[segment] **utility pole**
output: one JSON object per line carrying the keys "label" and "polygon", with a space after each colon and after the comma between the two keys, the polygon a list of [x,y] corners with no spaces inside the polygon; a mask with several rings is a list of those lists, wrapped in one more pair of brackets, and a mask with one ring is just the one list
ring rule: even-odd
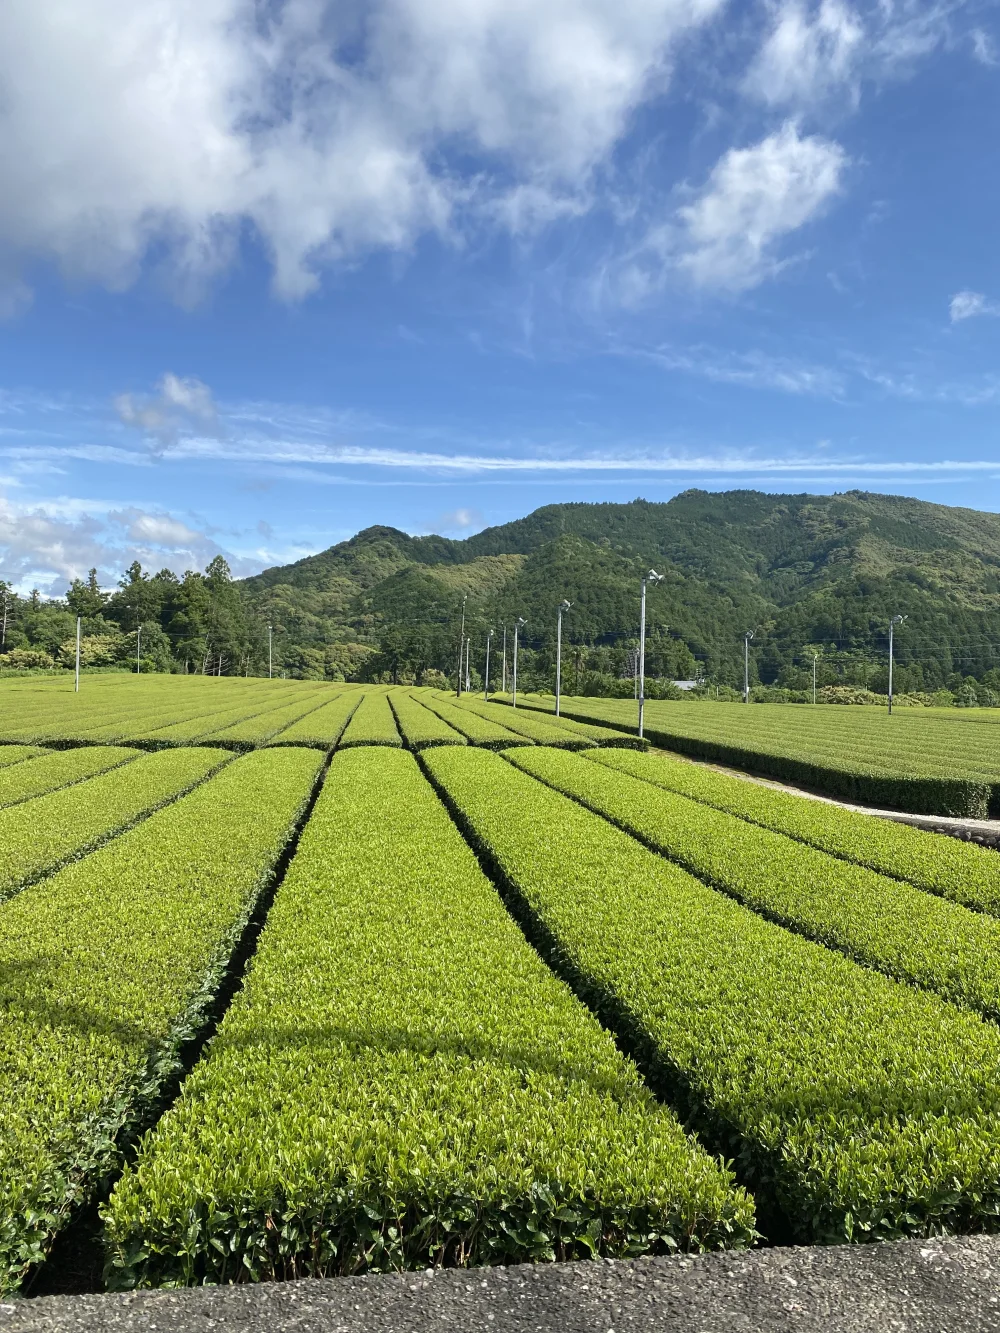
{"label": "utility pole", "polygon": [[506,623],[502,622],[503,633],[502,648],[502,680],[501,693],[506,694],[506,667],[507,663],[506,654],[506,646],[507,630]]}
{"label": "utility pole", "polygon": [[519,632],[520,628],[527,623],[525,619],[520,617],[515,620],[514,629],[514,644],[513,667],[512,681],[513,685],[512,700],[512,705],[516,710],[517,680],[518,642]]}
{"label": "utility pole", "polygon": [[893,688],[893,636],[894,628],[897,624],[901,624],[905,621],[906,617],[898,614],[890,618],[889,627],[889,659],[888,682],[888,715],[891,716],[892,710]]}
{"label": "utility pole", "polygon": [[462,661],[465,642],[465,635],[464,631],[467,594],[463,596],[458,665],[457,690],[457,697],[460,698],[462,691]]}
{"label": "utility pole", "polygon": [[268,674],[270,680],[272,677],[272,625],[268,623],[268,658],[269,670]]}
{"label": "utility pole", "polygon": [[561,669],[561,630],[563,613],[571,608],[572,604],[564,599],[557,608],[557,651],[556,674],[556,697],[555,716],[560,717]]}
{"label": "utility pole", "polygon": [[647,582],[658,583],[665,577],[651,568],[642,579],[641,594],[641,613],[638,673],[638,733],[640,740],[643,736],[644,716],[645,643],[646,629],[646,592]]}
{"label": "utility pole", "polygon": [[749,705],[749,671],[748,667],[749,651],[749,642],[754,636],[754,630],[749,630],[745,632],[745,672],[744,695],[744,703]]}
{"label": "utility pole", "polygon": [[76,625],[76,641],[75,664],[75,692],[79,692],[80,680],[81,640],[81,617],[78,615]]}
{"label": "utility pole", "polygon": [[486,645],[485,672],[484,697],[484,701],[488,701],[489,697],[489,680],[490,652],[491,640],[493,632],[492,627],[488,631]]}

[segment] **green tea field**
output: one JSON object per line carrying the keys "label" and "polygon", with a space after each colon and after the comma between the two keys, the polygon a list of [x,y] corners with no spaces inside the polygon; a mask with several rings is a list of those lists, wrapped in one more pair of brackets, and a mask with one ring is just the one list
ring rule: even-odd
{"label": "green tea field", "polygon": [[[890,718],[883,710],[866,707],[811,707],[774,705],[719,706],[710,702],[675,704],[647,700],[644,732],[655,746],[798,783],[843,799],[919,813],[983,818],[1000,814],[1000,713],[993,709],[897,709]],[[563,698],[562,710],[567,719],[635,731],[637,705],[630,700]],[[550,712],[554,706],[551,696],[525,696],[521,703],[535,711]]]}
{"label": "green tea field", "polygon": [[68,1289],[67,1270],[89,1254],[91,1286],[124,1289],[806,1244],[1000,1231],[1000,854],[977,846],[747,781],[666,753],[679,749],[898,805],[985,814],[1000,791],[1000,732],[978,719],[915,711],[885,720],[850,710],[648,704],[648,743],[634,735],[633,708],[618,701],[567,700],[560,719],[541,695],[520,706],[414,688],[205,677],[94,675],[73,686],[36,677],[0,685],[0,1293]]}

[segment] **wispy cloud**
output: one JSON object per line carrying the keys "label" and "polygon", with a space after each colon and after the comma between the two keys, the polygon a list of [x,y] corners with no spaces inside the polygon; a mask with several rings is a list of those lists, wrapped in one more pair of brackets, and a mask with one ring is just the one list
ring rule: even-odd
{"label": "wispy cloud", "polygon": [[681,348],[665,345],[653,347],[620,346],[613,349],[620,355],[630,356],[658,366],[667,371],[697,376],[716,382],[793,394],[833,398],[842,397],[846,380],[842,372],[828,367],[804,364],[790,359],[768,355],[764,351],[730,352],[703,345]]}
{"label": "wispy cloud", "polygon": [[957,293],[951,298],[949,309],[950,319],[953,323],[980,316],[1000,316],[1000,303],[989,299],[982,293],[966,290]]}
{"label": "wispy cloud", "polygon": [[217,428],[218,414],[209,387],[196,378],[183,378],[166,371],[152,395],[119,394],[114,401],[115,410],[123,423],[140,431],[147,438],[165,445],[177,439],[181,433],[193,426],[201,430]]}

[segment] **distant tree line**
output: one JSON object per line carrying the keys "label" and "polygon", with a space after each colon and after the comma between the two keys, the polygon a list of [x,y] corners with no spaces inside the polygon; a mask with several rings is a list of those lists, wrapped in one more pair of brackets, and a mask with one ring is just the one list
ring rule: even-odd
{"label": "distant tree line", "polygon": [[81,619],[81,666],[91,668],[229,675],[259,674],[267,669],[267,627],[232,579],[230,568],[222,556],[216,556],[202,572],[189,570],[180,578],[167,568],[149,575],[134,561],[112,591],[100,588],[96,569],[91,569],[86,580],[74,579],[63,598],[43,599],[37,589],[22,597],[0,579],[0,667],[27,669],[71,668],[75,663],[77,617]]}

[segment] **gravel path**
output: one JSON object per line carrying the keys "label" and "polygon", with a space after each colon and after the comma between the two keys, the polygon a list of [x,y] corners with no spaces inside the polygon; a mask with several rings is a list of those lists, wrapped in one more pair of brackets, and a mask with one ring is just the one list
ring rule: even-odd
{"label": "gravel path", "polygon": [[760,1250],[741,1254],[421,1273],[238,1287],[22,1300],[0,1304],[0,1333],[279,1333],[484,1333],[707,1333],[995,1333],[1000,1325],[1000,1237],[973,1237],[957,1240],[911,1241],[879,1245]]}

